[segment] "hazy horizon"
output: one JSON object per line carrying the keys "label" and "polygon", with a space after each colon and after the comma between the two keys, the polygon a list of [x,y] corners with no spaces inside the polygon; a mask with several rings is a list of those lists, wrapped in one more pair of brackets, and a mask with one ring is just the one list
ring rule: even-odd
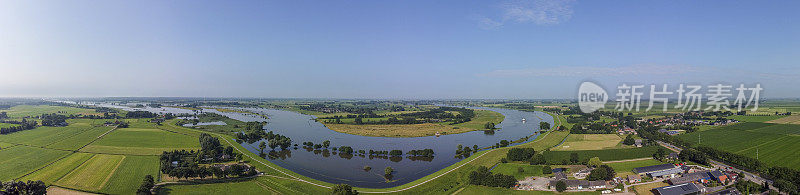
{"label": "hazy horizon", "polygon": [[574,99],[579,83],[588,80],[601,83],[611,92],[618,83],[665,84],[695,83],[709,85],[721,82],[735,85],[760,83],[764,89],[763,98],[800,98],[800,14],[798,1],[759,2],[755,1],[671,1],[667,2],[545,1],[516,0],[489,2],[437,1],[388,2],[278,1],[215,1],[199,3],[190,1],[53,1],[0,1],[0,62],[0,97],[212,97],[374,99]]}

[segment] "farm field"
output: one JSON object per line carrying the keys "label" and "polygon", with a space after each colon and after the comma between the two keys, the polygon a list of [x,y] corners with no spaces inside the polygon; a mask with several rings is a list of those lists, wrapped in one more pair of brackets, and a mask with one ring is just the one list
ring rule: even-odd
{"label": "farm field", "polygon": [[45,114],[59,113],[63,115],[78,114],[82,114],[86,115],[93,114],[99,114],[92,109],[77,108],[73,107],[56,106],[44,105],[18,105],[11,108],[7,110],[0,110],[0,112],[7,112],[7,115],[11,118],[19,118],[27,116],[39,116]]}
{"label": "farm field", "polygon": [[[542,171],[543,165],[534,165],[515,163],[500,163],[491,170],[492,173],[499,173],[514,176],[517,180],[521,180],[527,177],[532,176],[539,176],[543,175]],[[523,172],[519,172],[519,168],[523,168]]]}
{"label": "farm field", "polygon": [[47,146],[49,148],[68,150],[76,150],[90,143],[95,140],[100,136],[112,129],[114,127],[99,126],[101,127],[91,127],[77,134],[61,139],[61,140]]}
{"label": "farm field", "polygon": [[623,138],[616,134],[570,134],[567,138],[564,143],[557,147],[553,148],[554,151],[562,151],[585,150],[598,150],[612,148],[617,148]]}
{"label": "farm field", "polygon": [[105,185],[99,192],[111,194],[130,194],[136,191],[146,175],[152,175],[157,181],[159,170],[159,156],[126,156],[122,162]]}
{"label": "farm field", "polygon": [[0,149],[4,149],[9,148],[15,146],[14,144],[8,143],[0,142]]}
{"label": "farm field", "polygon": [[113,155],[97,154],[55,182],[58,185],[67,187],[97,191],[103,188],[108,182],[112,175],[117,169],[121,163],[125,158],[125,156],[119,155]]}
{"label": "farm field", "polygon": [[183,149],[190,150],[199,148],[199,144],[196,137],[170,132],[158,129],[128,128],[121,128],[115,130],[98,140],[84,148],[80,151],[88,152],[114,154],[154,155],[160,154],[164,151],[177,150]]}
{"label": "farm field", "polygon": [[12,143],[19,144],[24,144],[36,146],[46,146],[60,140],[64,138],[73,136],[83,132],[90,127],[86,126],[76,125],[71,125],[66,127],[37,127],[36,129],[28,130],[21,131],[5,135],[0,136],[0,142]]}
{"label": "farm field", "polygon": [[20,177],[35,170],[68,154],[70,152],[64,151],[47,149],[25,146],[16,146],[6,149],[0,150],[0,181],[6,181]]}
{"label": "farm field", "polygon": [[549,163],[554,164],[564,164],[563,161],[569,161],[571,153],[577,153],[581,162],[588,161],[589,158],[595,157],[599,157],[601,161],[609,161],[631,159],[642,158],[647,157],[651,157],[652,155],[661,146],[645,146],[647,147],[635,148],[616,149],[596,150],[565,151],[554,151],[544,152],[543,154]]}
{"label": "farm field", "polygon": [[768,121],[777,120],[786,117],[786,116],[771,115],[765,116],[748,116],[736,115],[732,115],[725,118],[733,119],[744,122],[764,122]]}
{"label": "farm field", "polygon": [[59,179],[88,160],[94,156],[94,154],[86,153],[74,153],[62,159],[61,159],[50,165],[33,173],[22,178],[22,180],[41,180],[48,184],[52,184]]}
{"label": "farm field", "polygon": [[701,145],[713,147],[722,150],[756,158],[756,154],[758,151],[758,159],[767,164],[775,166],[784,166],[797,169],[800,169],[800,158],[795,157],[800,150],[800,125],[796,125],[765,123],[742,123],[703,131],[695,132],[678,136],[682,139],[692,144],[698,144],[698,138]]}
{"label": "farm field", "polygon": [[[800,115],[793,115],[791,116],[787,116],[782,118],[772,119],[774,120],[765,121],[768,123],[789,124],[800,124]],[[763,121],[759,121],[757,122],[761,122]]]}
{"label": "farm field", "polygon": [[[156,194],[235,194],[280,194],[284,193],[286,194],[299,193],[290,189],[282,188],[276,188],[276,187],[269,178],[261,177],[253,179],[246,179],[238,181],[234,181],[225,183],[197,184],[198,185],[172,185],[161,188]],[[317,193],[323,194],[329,193],[327,190],[322,190]]]}
{"label": "farm field", "polygon": [[[488,122],[492,122],[498,124],[505,119],[503,115],[494,111],[482,110],[475,110],[475,118],[468,122],[452,125],[448,123],[434,123],[412,124],[375,125],[336,124],[330,123],[325,123],[326,127],[338,132],[367,136],[392,137],[410,137],[433,136],[437,132],[449,134],[455,134],[484,129],[484,125]],[[350,122],[355,119],[342,119],[343,122]],[[383,118],[372,118],[368,120],[383,120]],[[327,120],[319,120],[324,123]]]}

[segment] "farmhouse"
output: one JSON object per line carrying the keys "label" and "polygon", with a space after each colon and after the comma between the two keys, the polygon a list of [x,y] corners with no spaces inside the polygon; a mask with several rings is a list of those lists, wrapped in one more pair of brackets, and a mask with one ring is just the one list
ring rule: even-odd
{"label": "farmhouse", "polygon": [[675,185],[656,188],[653,189],[654,192],[659,195],[680,195],[693,194],[697,194],[701,192],[701,187],[700,187],[693,183],[687,183],[685,184]]}
{"label": "farmhouse", "polygon": [[631,183],[637,183],[642,181],[642,180],[641,176],[637,175],[628,175],[628,182]]}
{"label": "farmhouse", "polygon": [[672,164],[664,164],[660,165],[655,165],[651,166],[641,167],[634,168],[634,172],[640,175],[645,175],[649,176],[653,178],[660,177],[674,177],[676,173],[677,174],[682,172],[682,169],[679,168]]}
{"label": "farmhouse", "polygon": [[682,177],[672,178],[668,180],[668,183],[675,185],[693,182],[697,182],[704,183],[708,182],[711,178],[709,171],[700,171],[702,172],[698,172],[685,174]]}
{"label": "farmhouse", "polygon": [[709,174],[711,178],[722,183],[725,183],[727,181],[728,177],[728,176],[718,170],[714,170],[716,171],[711,171]]}

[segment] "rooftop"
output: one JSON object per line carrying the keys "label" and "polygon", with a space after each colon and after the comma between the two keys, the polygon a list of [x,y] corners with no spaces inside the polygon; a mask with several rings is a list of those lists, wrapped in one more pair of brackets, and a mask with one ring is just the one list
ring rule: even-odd
{"label": "rooftop", "polygon": [[696,184],[692,183],[687,183],[683,184],[654,188],[654,192],[655,191],[660,195],[679,195],[692,194],[700,192],[700,189]]}
{"label": "rooftop", "polygon": [[671,164],[663,164],[659,165],[655,165],[651,166],[641,167],[634,168],[634,172],[641,174],[644,173],[648,173],[666,170],[670,169],[675,168],[675,165]]}

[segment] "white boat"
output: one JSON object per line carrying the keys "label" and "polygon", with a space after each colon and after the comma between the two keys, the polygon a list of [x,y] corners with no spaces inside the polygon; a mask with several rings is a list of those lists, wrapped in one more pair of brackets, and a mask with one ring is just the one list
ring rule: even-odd
{"label": "white boat", "polygon": [[526,121],[525,117],[524,119],[523,117],[522,122],[525,123]]}

